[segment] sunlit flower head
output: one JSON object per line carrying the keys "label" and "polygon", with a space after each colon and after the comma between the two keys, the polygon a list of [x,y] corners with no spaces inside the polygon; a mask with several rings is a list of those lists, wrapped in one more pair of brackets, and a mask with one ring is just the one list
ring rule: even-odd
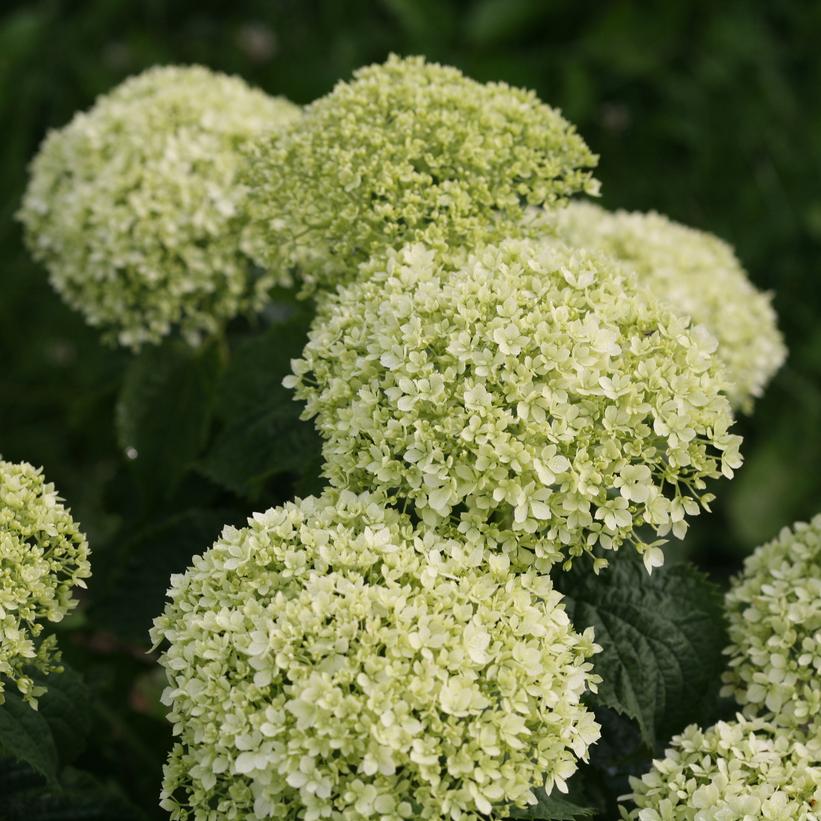
{"label": "sunlit flower head", "polygon": [[510,240],[475,253],[457,270],[440,263],[434,253],[417,244],[369,264],[361,280],[323,300],[302,358],[293,362],[294,374],[286,379],[325,439],[326,474],[337,487],[379,488],[402,503],[412,502],[418,515],[431,526],[455,520],[467,538],[495,539],[507,553],[527,547],[547,563],[578,555],[598,544],[608,550],[633,541],[650,569],[663,561],[660,548],[639,535],[644,525],[651,538],[685,535],[688,520],[713,498],[705,489],[707,478],[731,475],[740,462],[739,437],[728,432],[733,419],[722,374],[714,362],[715,339],[665,308],[610,258],[545,242]]}
{"label": "sunlit flower head", "polygon": [[170,681],[164,696],[177,740],[166,767],[162,803],[174,819],[446,818],[477,821],[496,807],[533,802],[533,788],[563,789],[600,730],[580,698],[598,682],[588,659],[597,651],[591,630],[576,634],[549,577],[534,573],[510,574],[504,562],[486,562],[483,552],[426,529],[414,529],[409,517],[384,507],[379,497],[332,491],[318,499],[310,498],[254,515],[243,529],[226,528],[216,543],[183,574],[173,577],[166,612],[155,621],[151,638],[166,647],[161,660]]}

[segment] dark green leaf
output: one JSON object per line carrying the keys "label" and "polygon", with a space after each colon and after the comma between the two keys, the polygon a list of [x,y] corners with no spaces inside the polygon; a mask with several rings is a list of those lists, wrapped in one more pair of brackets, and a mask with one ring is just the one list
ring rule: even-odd
{"label": "dark green leaf", "polygon": [[58,753],[52,733],[46,718],[23,701],[16,693],[6,691],[5,701],[0,707],[0,752],[26,763],[52,783],[56,778],[58,765]]}
{"label": "dark green leaf", "polygon": [[62,763],[64,764],[76,758],[84,749],[91,722],[90,694],[81,676],[74,670],[64,665],[63,673],[49,675],[42,680],[42,684],[47,687],[47,692],[39,699],[39,713],[47,721]]}
{"label": "dark green leaf", "polygon": [[0,817],[5,821],[140,821],[144,816],[126,800],[115,787],[98,783],[90,774],[70,769],[63,774],[59,785],[45,785],[29,767],[0,759],[0,784],[5,788],[0,791]]}
{"label": "dark green leaf", "polygon": [[610,566],[597,576],[593,574],[590,561],[585,558],[576,561],[571,572],[557,574],[557,585],[567,596],[568,611],[578,630],[593,625],[597,642],[604,650],[594,660],[596,672],[603,678],[596,701],[636,720],[646,744],[652,748],[657,739],[665,739],[692,721],[698,721],[714,704],[724,664],[722,649],[726,643],[721,597],[718,589],[689,564],[679,564],[661,568],[648,575],[638,555],[627,547],[610,559]]}
{"label": "dark green leaf", "polygon": [[132,464],[142,488],[150,499],[163,498],[174,490],[205,444],[211,421],[215,388],[220,369],[220,361],[217,343],[212,342],[196,350],[176,340],[157,348],[148,348],[130,362],[117,405],[117,426],[119,445]]}
{"label": "dark green leaf", "polygon": [[300,478],[307,468],[317,463],[321,443],[312,425],[299,419],[299,408],[277,403],[273,397],[271,402],[225,429],[217,439],[200,466],[205,475],[235,493],[253,500],[259,498],[265,480],[278,474],[291,473]]}
{"label": "dark green leaf", "polygon": [[300,355],[307,337],[308,318],[301,313],[285,322],[272,325],[266,331],[247,340],[234,351],[231,361],[224,374],[218,393],[217,409],[224,426],[200,464],[202,472],[220,485],[239,495],[256,501],[267,479],[280,474],[292,474],[310,489],[315,489],[321,442],[311,423],[300,420],[301,404],[294,401],[292,392],[282,387],[282,379],[291,372],[290,360]]}
{"label": "dark green leaf", "polygon": [[184,571],[190,563],[192,556],[203,552],[211,545],[225,525],[238,523],[236,514],[225,510],[206,510],[194,509],[177,514],[138,532],[123,546],[121,559],[106,577],[99,596],[92,602],[90,617],[98,626],[111,630],[120,638],[146,644],[153,619],[161,613],[171,574]]}

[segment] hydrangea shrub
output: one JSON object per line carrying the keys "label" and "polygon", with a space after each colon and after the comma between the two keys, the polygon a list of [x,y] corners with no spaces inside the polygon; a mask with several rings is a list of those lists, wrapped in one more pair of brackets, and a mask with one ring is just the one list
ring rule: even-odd
{"label": "hydrangea shrub", "polygon": [[495,806],[532,804],[534,786],[566,790],[566,782],[599,734],[598,725],[579,699],[598,682],[589,660],[596,650],[591,631],[576,634],[548,577],[532,571],[510,575],[506,561],[425,528],[415,528],[408,516],[384,507],[379,496],[333,491],[318,499],[310,498],[254,515],[243,529],[231,528],[182,575],[173,577],[169,604],[151,632],[154,642],[169,644],[161,660],[170,681],[164,696],[177,740],[165,771],[163,804],[175,819],[218,817],[229,818],[484,818]]}
{"label": "hydrangea shrub", "polygon": [[213,332],[239,312],[259,308],[281,275],[254,268],[235,222],[246,192],[238,179],[244,145],[300,117],[298,108],[282,98],[272,98],[235,78],[193,66],[154,68],[128,80],[98,100],[88,112],[78,113],[68,125],[49,134],[32,164],[30,181],[20,213],[30,251],[48,268],[51,283],[70,306],[81,312],[90,324],[101,327],[107,339],[132,348],[159,341],[177,327],[191,342]]}
{"label": "hydrangea shrub", "polygon": [[729,666],[725,676],[725,694],[734,696],[749,716],[762,715],[780,726],[802,729],[814,724],[814,731],[821,736],[821,583],[821,513],[808,523],[798,522],[791,528],[784,528],[775,539],[761,546],[745,561],[742,573],[734,579],[726,598],[731,643],[727,650]]}
{"label": "hydrangea shrub", "polygon": [[512,553],[525,546],[547,563],[574,557],[598,545],[610,551],[631,540],[643,554],[649,570],[663,562],[660,547],[643,542],[638,530],[646,525],[657,536],[686,534],[687,520],[712,499],[704,480],[732,473],[740,465],[739,437],[729,432],[733,420],[711,335],[669,311],[610,259],[553,242],[510,240],[479,250],[455,270],[418,243],[371,263],[362,279],[322,301],[304,353],[288,380],[324,438],[325,475],[338,487],[377,488],[413,503],[416,511],[431,526],[456,517],[465,535],[477,530]]}
{"label": "hydrangea shrub", "polygon": [[74,594],[75,587],[85,587],[85,580],[90,574],[88,542],[50,482],[46,482],[41,471],[26,463],[18,464],[0,460],[0,706],[8,684],[14,685],[28,703],[36,708],[38,698],[46,691],[31,678],[34,673],[46,674],[60,669],[60,656],[54,635],[42,636],[45,625],[61,621],[77,604]]}
{"label": "hydrangea shrub", "polygon": [[717,357],[724,365],[730,382],[729,395],[734,405],[749,413],[754,399],[761,396],[767,383],[786,359],[786,349],[777,327],[770,294],[760,292],[752,285],[731,247],[714,235],[678,224],[659,214],[619,211],[611,213],[592,203],[575,201],[566,208],[547,213],[547,221],[561,238],[578,247],[599,249],[611,255],[639,274],[643,283],[676,310],[705,326],[718,341]]}
{"label": "hydrangea shrub", "polygon": [[[128,689],[129,710],[167,707],[175,738],[162,777],[161,808],[178,820],[272,819],[507,821],[524,817],[549,821],[616,812],[616,783],[634,740],[648,757],[657,742],[687,726],[622,799],[621,818],[646,821],[725,821],[760,818],[819,821],[820,519],[785,532],[751,556],[726,598],[731,640],[725,688],[743,711],[733,722],[716,721],[724,645],[720,590],[690,566],[661,567],[667,537],[685,538],[691,519],[712,503],[715,479],[731,478],[741,463],[733,413],[749,410],[785,356],[768,295],[755,291],[728,245],[655,214],[610,213],[570,197],[596,193],[595,158],[570,123],[530,92],[497,83],[477,83],[451,67],[397,56],[362,69],[304,110],[201,67],[158,67],[125,82],[43,142],[20,214],[29,246],[62,296],[110,339],[134,350],[178,332],[192,345],[171,344],[131,360],[118,397],[119,446],[137,470],[116,475],[111,496],[124,504],[107,564],[110,601],[92,602],[75,634],[78,655],[132,652],[149,632],[160,664]],[[0,461],[0,698],[10,682],[36,707],[40,675],[60,668],[54,638],[41,635],[46,623],[64,618],[89,571],[86,540],[39,471]],[[31,806],[60,812],[92,782],[66,768],[85,728],[112,721],[105,712],[73,721],[84,697],[78,675],[65,670],[34,714],[16,694],[0,706],[0,783],[10,754],[63,791]],[[298,280],[318,308],[302,356],[287,363],[308,319],[305,303],[271,290]],[[301,423],[283,385],[306,403]],[[154,620],[169,572],[172,576],[165,611]],[[107,804],[98,817],[132,818]],[[266,307],[263,318],[244,323],[240,316]],[[332,487],[315,489],[320,468]],[[605,727],[604,750],[589,755]]]}
{"label": "hydrangea shrub", "polygon": [[295,266],[309,290],[353,279],[358,264],[388,249],[417,241],[456,256],[480,243],[519,233],[526,205],[556,205],[575,192],[597,190],[590,171],[597,161],[570,123],[531,92],[498,83],[477,83],[451,67],[430,63],[419,57],[392,57],[384,64],[365,67],[306,108],[304,116],[257,148],[249,164],[247,214],[260,263],[267,267]]}

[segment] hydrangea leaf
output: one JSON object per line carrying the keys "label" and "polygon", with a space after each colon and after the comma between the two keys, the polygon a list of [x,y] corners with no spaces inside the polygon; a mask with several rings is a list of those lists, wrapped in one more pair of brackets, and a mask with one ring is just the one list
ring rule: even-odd
{"label": "hydrangea leaf", "polygon": [[49,689],[40,700],[39,711],[48,724],[62,763],[73,761],[84,750],[91,724],[91,696],[87,686],[81,675],[65,664],[62,673],[51,675],[41,682]]}
{"label": "hydrangea leaf", "polygon": [[650,576],[637,555],[621,552],[611,559],[610,567],[600,575],[593,574],[590,560],[578,561],[568,573],[557,574],[557,586],[567,595],[569,613],[578,629],[594,627],[597,641],[604,651],[595,658],[595,669],[603,680],[595,700],[635,720],[647,745],[652,748],[658,739],[666,738],[692,721],[699,721],[714,702],[724,666],[722,651],[726,643],[726,633],[719,590],[691,565],[677,564],[656,570]]}
{"label": "hydrangea leaf", "polygon": [[[5,703],[0,708],[0,753],[6,754],[27,765],[50,782],[55,782],[61,765],[74,759],[83,749],[91,724],[89,692],[81,676],[74,670],[64,665],[62,672],[35,678],[36,683],[48,689],[39,699],[38,711],[32,710],[17,693],[7,692]],[[1,818],[8,817],[0,813]]]}
{"label": "hydrangea leaf", "polygon": [[6,696],[4,704],[0,706],[0,751],[28,764],[50,782],[54,782],[57,776],[58,760],[57,746],[46,718],[27,704],[15,693],[9,692]]}
{"label": "hydrangea leaf", "polygon": [[61,777],[59,785],[52,786],[44,785],[42,777],[25,764],[9,759],[0,759],[0,817],[7,821],[111,821],[139,821],[145,817],[125,799],[115,787],[101,784],[89,774],[72,769],[67,770]]}
{"label": "hydrangea leaf", "polygon": [[570,800],[558,795],[547,795],[542,789],[536,792],[537,804],[525,809],[514,809],[510,811],[510,819],[537,819],[541,821],[572,821],[577,818],[588,818],[596,815],[596,810],[588,806],[582,806]]}
{"label": "hydrangea leaf", "polygon": [[290,371],[290,361],[300,353],[307,331],[307,317],[297,315],[282,323],[274,324],[265,332],[247,340],[235,350],[221,382],[217,399],[217,412],[224,425],[200,465],[202,472],[214,481],[239,495],[252,499],[258,498],[267,478],[284,473],[294,474],[301,480],[312,478],[313,484],[302,483],[303,490],[314,493],[320,489],[316,480],[322,444],[312,425],[300,419],[300,406],[293,402],[290,393],[282,387],[282,380]]}
{"label": "hydrangea leaf", "polygon": [[141,487],[149,498],[168,496],[173,491],[204,445],[212,417],[213,399],[220,363],[217,345],[211,344],[197,350],[175,341],[160,348],[147,349],[131,362],[126,374],[117,406],[117,430],[120,447],[132,464]]}

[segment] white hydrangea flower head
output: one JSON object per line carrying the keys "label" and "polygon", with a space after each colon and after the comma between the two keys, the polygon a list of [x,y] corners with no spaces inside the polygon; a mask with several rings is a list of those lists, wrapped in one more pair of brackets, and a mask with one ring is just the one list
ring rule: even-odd
{"label": "white hydrangea flower head", "polygon": [[731,644],[725,651],[730,658],[729,667],[724,676],[724,694],[734,696],[748,716],[761,715],[780,725],[792,728],[806,728],[814,722],[817,734],[821,737],[821,513],[807,523],[798,522],[790,529],[785,527],[777,538],[759,547],[745,562],[743,570],[733,581],[725,599]]}
{"label": "white hydrangea flower head", "polygon": [[664,307],[610,258],[550,242],[510,240],[475,253],[457,270],[442,264],[431,251],[417,244],[369,264],[360,280],[323,299],[301,360],[292,362],[294,373],[284,381],[307,403],[303,417],[312,418],[324,438],[325,473],[336,487],[381,489],[401,504],[411,501],[418,515],[432,527],[457,518],[464,536],[495,540],[506,554],[529,548],[543,565],[577,556],[599,544],[608,551],[633,541],[650,571],[664,560],[657,542],[648,543],[638,529],[683,538],[691,517],[714,497],[704,489],[707,478],[731,475],[740,462],[740,437],[729,432],[733,420],[710,335]]}
{"label": "white hydrangea flower head", "polygon": [[610,212],[592,203],[577,201],[545,217],[564,241],[580,247],[597,248],[625,262],[642,277],[643,282],[672,307],[706,327],[719,343],[717,354],[732,382],[730,397],[735,406],[750,413],[754,399],[761,396],[767,384],[786,359],[786,349],[771,302],[771,294],[760,292],[753,286],[731,247],[714,235],[679,224],[657,213]]}
{"label": "white hydrangea flower head", "polygon": [[183,574],[172,577],[169,605],[152,629],[152,641],[167,645],[161,660],[170,681],[164,697],[177,740],[165,769],[162,803],[174,819],[454,819],[477,821],[497,806],[534,802],[533,788],[562,789],[599,735],[599,727],[580,699],[599,682],[588,659],[598,650],[591,630],[576,634],[549,578],[534,571],[511,575],[505,562],[487,561],[483,552],[424,528],[415,530],[408,516],[384,507],[379,496],[331,491],[252,516],[245,529],[226,528],[216,543]]}
{"label": "white hydrangea flower head", "polygon": [[800,738],[761,719],[751,720],[738,716],[736,721],[720,722],[704,731],[692,724],[674,739],[664,758],[653,761],[651,770],[641,777],[629,779],[632,793],[621,798],[635,803],[630,812],[621,806],[621,818],[633,821],[753,821],[758,818],[776,821],[819,821],[821,817],[821,762],[818,745],[807,744]]}
{"label": "white hydrangea flower head", "polygon": [[499,83],[478,83],[454,68],[426,62],[422,57],[400,58],[394,55],[386,63],[360,68],[350,82],[340,82],[331,93],[308,106],[302,119],[258,148],[249,167],[248,219],[256,229],[256,245],[261,264],[267,267],[295,266],[310,293],[317,285],[332,287],[355,276],[358,264],[390,247],[421,241],[442,251],[457,253],[478,243],[510,236],[522,230],[522,216],[527,205],[553,206],[577,191],[597,191],[590,170],[597,161],[573,126],[532,92]]}
{"label": "white hydrangea flower head", "polygon": [[57,494],[53,485],[45,482],[41,471],[26,463],[13,463],[0,460],[0,705],[4,700],[4,691],[11,682],[32,707],[37,707],[37,699],[46,689],[34,682],[32,672],[44,674],[60,670],[60,657],[54,635],[41,638],[45,622],[57,623],[78,604],[73,595],[74,587],[85,587],[84,579],[90,577],[89,552],[86,539]]}
{"label": "white hydrangea flower head", "polygon": [[132,348],[158,341],[177,327],[190,342],[211,333],[240,312],[260,308],[277,276],[256,270],[244,248],[236,217],[245,191],[238,178],[243,146],[299,117],[299,108],[284,99],[270,97],[239,80],[198,66],[154,68],[125,81],[62,129],[50,132],[31,165],[31,176],[20,213],[30,251],[47,267],[52,284],[69,305],[82,313],[88,323],[103,329],[107,339]]}

